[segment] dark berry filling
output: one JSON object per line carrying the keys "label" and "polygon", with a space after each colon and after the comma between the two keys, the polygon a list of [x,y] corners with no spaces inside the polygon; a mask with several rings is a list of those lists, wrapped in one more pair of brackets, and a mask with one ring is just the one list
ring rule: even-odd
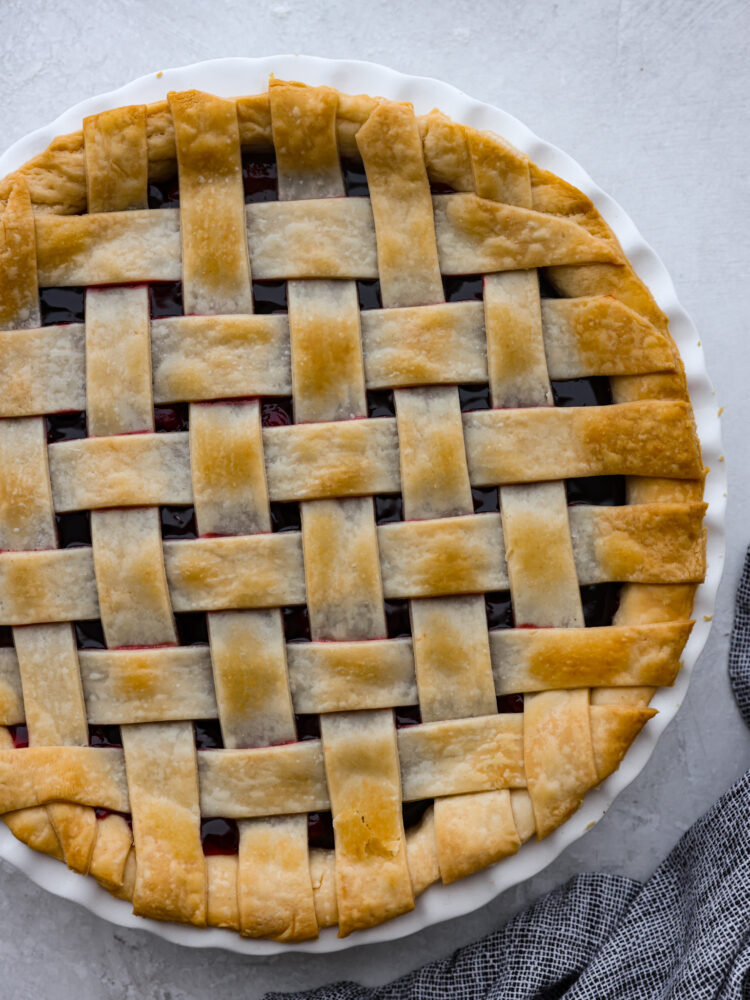
{"label": "dark berry filling", "polygon": [[315,714],[295,714],[295,720],[297,735],[297,740],[302,741],[317,740],[321,738],[320,721],[320,717]]}
{"label": "dark berry filling", "polygon": [[58,539],[58,548],[74,548],[91,545],[90,511],[78,511],[55,515]]}
{"label": "dark berry filling", "polygon": [[572,506],[577,505],[617,506],[626,504],[626,488],[624,476],[602,476],[566,480],[566,492],[568,504]]}
{"label": "dark berry filling", "polygon": [[245,203],[265,202],[278,200],[278,173],[276,159],[273,151],[262,153],[256,152],[243,156],[242,163],[243,184]]}
{"label": "dark berry filling", "polygon": [[161,507],[160,511],[162,539],[167,540],[176,540],[195,539],[197,535],[194,507],[188,506],[186,507]]}
{"label": "dark berry filling", "polygon": [[89,725],[89,746],[97,748],[122,748],[122,739],[119,725]]}
{"label": "dark berry filling", "polygon": [[202,645],[208,645],[208,631],[207,616],[205,612],[184,612],[174,614],[179,646]]}
{"label": "dark berry filling", "polygon": [[473,487],[471,491],[474,511],[476,513],[490,513],[499,511],[499,492],[497,487]]}
{"label": "dark berry filling", "polygon": [[46,416],[46,426],[47,440],[49,444],[61,441],[67,441],[85,438],[87,434],[86,414],[83,410],[63,413]]}
{"label": "dark berry filling", "polygon": [[346,197],[369,197],[369,188],[364,167],[361,161],[346,158],[342,158],[341,165],[345,188]]}
{"label": "dark berry filling", "polygon": [[224,744],[220,724],[218,720],[212,719],[210,720],[197,720],[193,722],[195,737],[195,745],[198,750],[203,750],[224,749]]}
{"label": "dark berry filling", "polygon": [[255,313],[261,315],[288,313],[287,288],[287,282],[279,280],[270,281],[254,281],[252,287]]}
{"label": "dark berry filling", "polygon": [[64,288],[52,287],[40,289],[39,293],[41,322],[42,326],[75,323],[83,323],[85,316],[85,289],[81,287],[68,287]]}
{"label": "dark berry filling", "polygon": [[152,319],[179,316],[183,315],[182,282],[166,282],[149,284],[149,296],[150,314]]}
{"label": "dark berry filling", "polygon": [[418,825],[428,808],[433,804],[433,800],[429,799],[410,802],[406,802],[402,804],[402,812],[404,828],[407,830]]}
{"label": "dark berry filling", "polygon": [[19,725],[12,725],[7,727],[13,742],[14,748],[17,749],[27,748],[29,745],[29,738],[27,726],[24,723]]}
{"label": "dark berry filling", "polygon": [[308,611],[306,605],[296,605],[282,608],[283,616],[283,624],[285,637],[287,642],[311,641],[311,635]]}
{"label": "dark berry filling", "polygon": [[77,644],[77,648],[82,649],[101,649],[106,648],[106,644],[102,624],[100,620],[92,620],[88,621],[80,621],[75,623],[75,628]]}
{"label": "dark berry filling", "polygon": [[582,586],[580,589],[585,623],[586,627],[608,626],[612,624],[614,616],[619,606],[621,583],[604,583]]}
{"label": "dark berry filling", "polygon": [[432,195],[440,195],[457,193],[455,188],[454,188],[449,184],[437,181],[430,181],[430,191]]}
{"label": "dark berry filling", "polygon": [[378,495],[374,497],[375,518],[378,525],[388,523],[398,522],[403,520],[403,502],[400,494],[392,495]]}
{"label": "dark berry filling", "polygon": [[158,406],[154,408],[154,420],[156,433],[166,433],[183,432],[189,430],[189,403],[180,403],[167,406]]}
{"label": "dark berry filling", "polygon": [[217,818],[201,819],[201,839],[204,855],[208,856],[221,855],[233,855],[238,853],[239,847],[239,829],[236,821],[231,819]]}
{"label": "dark berry filling", "polygon": [[369,279],[367,280],[358,280],[357,285],[359,305],[360,310],[363,311],[382,308],[382,300],[380,287],[380,283],[378,279]]}
{"label": "dark berry filling", "polygon": [[398,638],[411,636],[411,625],[408,600],[402,599],[384,600],[384,603],[388,638]]}
{"label": "dark berry filling", "polygon": [[488,628],[514,628],[513,610],[511,596],[509,591],[499,591],[484,594],[488,624]]}
{"label": "dark berry filling", "polygon": [[458,389],[460,405],[462,412],[470,412],[480,410],[487,410],[491,408],[489,385],[459,385]]}
{"label": "dark berry filling", "polygon": [[261,405],[261,421],[263,427],[269,427],[286,426],[291,425],[294,421],[294,416],[293,401],[291,397],[276,397],[272,398],[268,397],[263,399]]}
{"label": "dark berry filling", "polygon": [[420,706],[400,706],[394,708],[394,715],[396,728],[407,728],[416,725],[421,724],[422,720]]}
{"label": "dark berry filling", "polygon": [[164,181],[151,181],[148,186],[148,207],[151,209],[170,208],[178,208],[180,202],[179,181],[177,175]]}
{"label": "dark berry filling", "polygon": [[270,511],[272,527],[272,531],[276,532],[301,531],[301,520],[300,507],[298,502],[276,502],[270,504]]}
{"label": "dark berry filling", "polygon": [[307,819],[308,833],[308,842],[310,847],[330,850],[334,848],[334,841],[332,815],[330,811],[308,813]]}
{"label": "dark berry filling", "polygon": [[124,813],[97,807],[95,807],[94,810],[97,820],[103,820],[112,815],[122,817],[132,832],[132,817],[130,813]]}
{"label": "dark berry filling", "polygon": [[548,274],[543,268],[537,271],[539,283],[540,296],[543,298],[558,298],[560,297],[556,289],[550,280]]}
{"label": "dark berry filling", "polygon": [[446,302],[450,303],[462,301],[483,301],[483,277],[479,275],[470,275],[468,276],[443,276],[444,293]]}
{"label": "dark berry filling", "polygon": [[522,713],[524,710],[524,694],[511,694],[497,697],[497,709],[499,713]]}
{"label": "dark berry filling", "polygon": [[555,406],[577,407],[609,405],[613,403],[610,379],[605,376],[595,376],[587,378],[581,378],[551,382]]}
{"label": "dark berry filling", "polygon": [[394,395],[391,390],[371,390],[367,392],[367,401],[368,417],[372,418],[389,417],[395,417],[395,408]]}

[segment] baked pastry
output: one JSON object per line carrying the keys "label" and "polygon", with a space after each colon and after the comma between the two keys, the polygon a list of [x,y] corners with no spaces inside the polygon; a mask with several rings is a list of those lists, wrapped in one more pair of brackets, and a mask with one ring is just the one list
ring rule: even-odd
{"label": "baked pastry", "polygon": [[266,94],[232,101],[197,92],[171,93],[165,103],[103,111],[3,181],[0,315],[0,811],[15,836],[94,878],[145,916],[296,942],[336,923],[342,936],[407,912],[428,884],[455,880],[514,854],[527,838],[550,834],[617,765],[653,710],[647,706],[656,686],[672,684],[689,631],[694,588],[704,575],[703,469],[682,367],[664,317],[588,198],[499,139],[405,104],[273,80]]}

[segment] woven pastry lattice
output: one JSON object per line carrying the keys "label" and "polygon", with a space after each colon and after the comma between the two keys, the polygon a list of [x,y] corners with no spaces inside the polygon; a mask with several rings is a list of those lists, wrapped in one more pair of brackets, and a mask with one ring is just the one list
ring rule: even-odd
{"label": "woven pastry lattice", "polygon": [[[404,913],[431,882],[454,880],[515,853],[526,838],[547,835],[615,768],[649,715],[653,689],[673,681],[687,635],[694,588],[703,575],[702,468],[684,378],[665,320],[588,198],[494,137],[459,125],[434,112],[418,118],[409,105],[273,81],[268,93],[235,101],[187,91],[153,106],[121,108],[94,116],[0,185],[4,207],[0,268],[0,622],[8,636],[0,660],[0,808],[16,836],[93,876],[147,917],[232,927],[244,934],[299,941],[336,922],[343,935]],[[608,405],[555,406],[554,384],[594,378],[605,384]],[[615,615],[586,628],[581,588],[621,584]],[[575,503],[570,481],[600,483],[599,477],[624,477],[619,504]],[[237,832],[236,851],[204,852],[200,829],[216,816]],[[52,323],[50,289],[80,289],[80,322]],[[193,507],[196,537],[164,538],[165,513]],[[308,840],[309,816],[331,811],[335,851]],[[262,282],[287,283],[284,312],[258,312]],[[182,285],[179,315],[158,315],[153,295],[175,281]],[[481,276],[475,301],[446,301],[446,287],[465,276]],[[194,720],[218,720],[216,749],[196,742]],[[181,644],[183,624],[207,617],[205,642]],[[405,829],[403,803],[433,801],[418,823]],[[148,195],[176,175],[175,194],[157,209]],[[513,611],[502,629],[486,611],[500,596]],[[343,183],[342,156],[361,173],[356,191]],[[278,180],[253,189],[252,160]],[[283,626],[306,613],[307,637]],[[407,706],[412,725],[397,726],[393,708]],[[304,740],[300,728],[310,715],[320,720]],[[379,307],[360,309],[365,286]],[[408,624],[388,629],[396,608]]]}

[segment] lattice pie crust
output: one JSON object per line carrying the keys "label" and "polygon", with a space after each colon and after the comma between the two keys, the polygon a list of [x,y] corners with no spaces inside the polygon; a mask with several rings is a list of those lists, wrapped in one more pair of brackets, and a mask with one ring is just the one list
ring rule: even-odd
{"label": "lattice pie crust", "polygon": [[[0,621],[9,635],[0,660],[0,808],[14,835],[128,899],[138,914],[294,942],[337,922],[342,936],[407,912],[427,885],[459,878],[515,853],[532,834],[544,838],[578,808],[586,792],[614,770],[653,710],[647,706],[656,686],[672,684],[689,630],[694,588],[704,575],[702,464],[682,368],[665,319],[589,199],[497,138],[399,103],[273,80],[266,94],[232,100],[186,91],[156,105],[121,108],[92,117],[0,184]],[[44,288],[85,288],[85,322],[44,325],[39,305]],[[620,505],[567,504],[565,480],[627,476]],[[551,382],[609,378],[611,405],[555,407]],[[278,197],[245,204],[242,161],[274,153]],[[623,584],[612,623],[584,627],[581,586]],[[204,854],[200,828],[209,816],[236,822],[237,851]],[[196,538],[163,540],[159,508],[194,506]],[[159,282],[181,282],[182,315],[153,318],[148,289]],[[61,547],[57,527],[70,512],[90,512],[91,544]],[[287,312],[256,313],[253,282],[286,282]],[[86,436],[48,442],[49,416],[85,410]],[[179,645],[174,615],[207,613],[208,643]],[[514,628],[488,628],[484,594],[510,592]],[[188,430],[155,433],[155,406],[189,403]],[[483,275],[481,301],[445,301],[446,278]],[[285,640],[281,609],[307,606],[311,642]],[[335,850],[310,845],[307,817],[331,810]],[[179,207],[148,209],[148,187],[179,176]],[[263,426],[263,399],[292,396],[294,423]],[[386,602],[408,602],[411,634],[388,639]],[[193,720],[219,719],[223,747],[197,750]],[[364,167],[368,197],[346,197],[341,158]],[[79,648],[73,622],[102,621],[101,648]],[[401,497],[401,519],[377,525],[373,497]],[[488,386],[488,408],[462,409],[457,385]],[[271,531],[276,504],[300,505],[297,530]],[[357,283],[378,280],[381,308],[360,310]],[[395,416],[367,416],[372,392],[392,393]],[[121,745],[90,746],[91,727],[121,727]],[[494,511],[475,513],[472,491],[500,488]],[[299,739],[294,716],[320,716],[319,738]],[[435,801],[406,831],[401,803]],[[416,706],[410,726],[395,726],[393,707]],[[523,695],[522,712],[504,710],[509,697]]]}

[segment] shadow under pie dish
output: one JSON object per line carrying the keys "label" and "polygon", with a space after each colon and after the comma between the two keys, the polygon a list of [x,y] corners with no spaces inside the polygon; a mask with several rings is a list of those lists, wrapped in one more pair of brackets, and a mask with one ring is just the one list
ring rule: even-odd
{"label": "shadow under pie dish", "polygon": [[159,104],[103,112],[5,180],[0,297],[0,673],[0,811],[17,837],[95,878],[146,917],[234,928],[247,935],[300,941],[337,922],[343,935],[405,913],[429,883],[454,880],[514,854],[525,840],[553,831],[618,764],[649,716],[653,688],[673,682],[688,633],[694,591],[704,572],[702,465],[682,368],[663,317],[590,200],[498,139],[406,105],[272,80],[268,93],[235,101],[184,91]]}

